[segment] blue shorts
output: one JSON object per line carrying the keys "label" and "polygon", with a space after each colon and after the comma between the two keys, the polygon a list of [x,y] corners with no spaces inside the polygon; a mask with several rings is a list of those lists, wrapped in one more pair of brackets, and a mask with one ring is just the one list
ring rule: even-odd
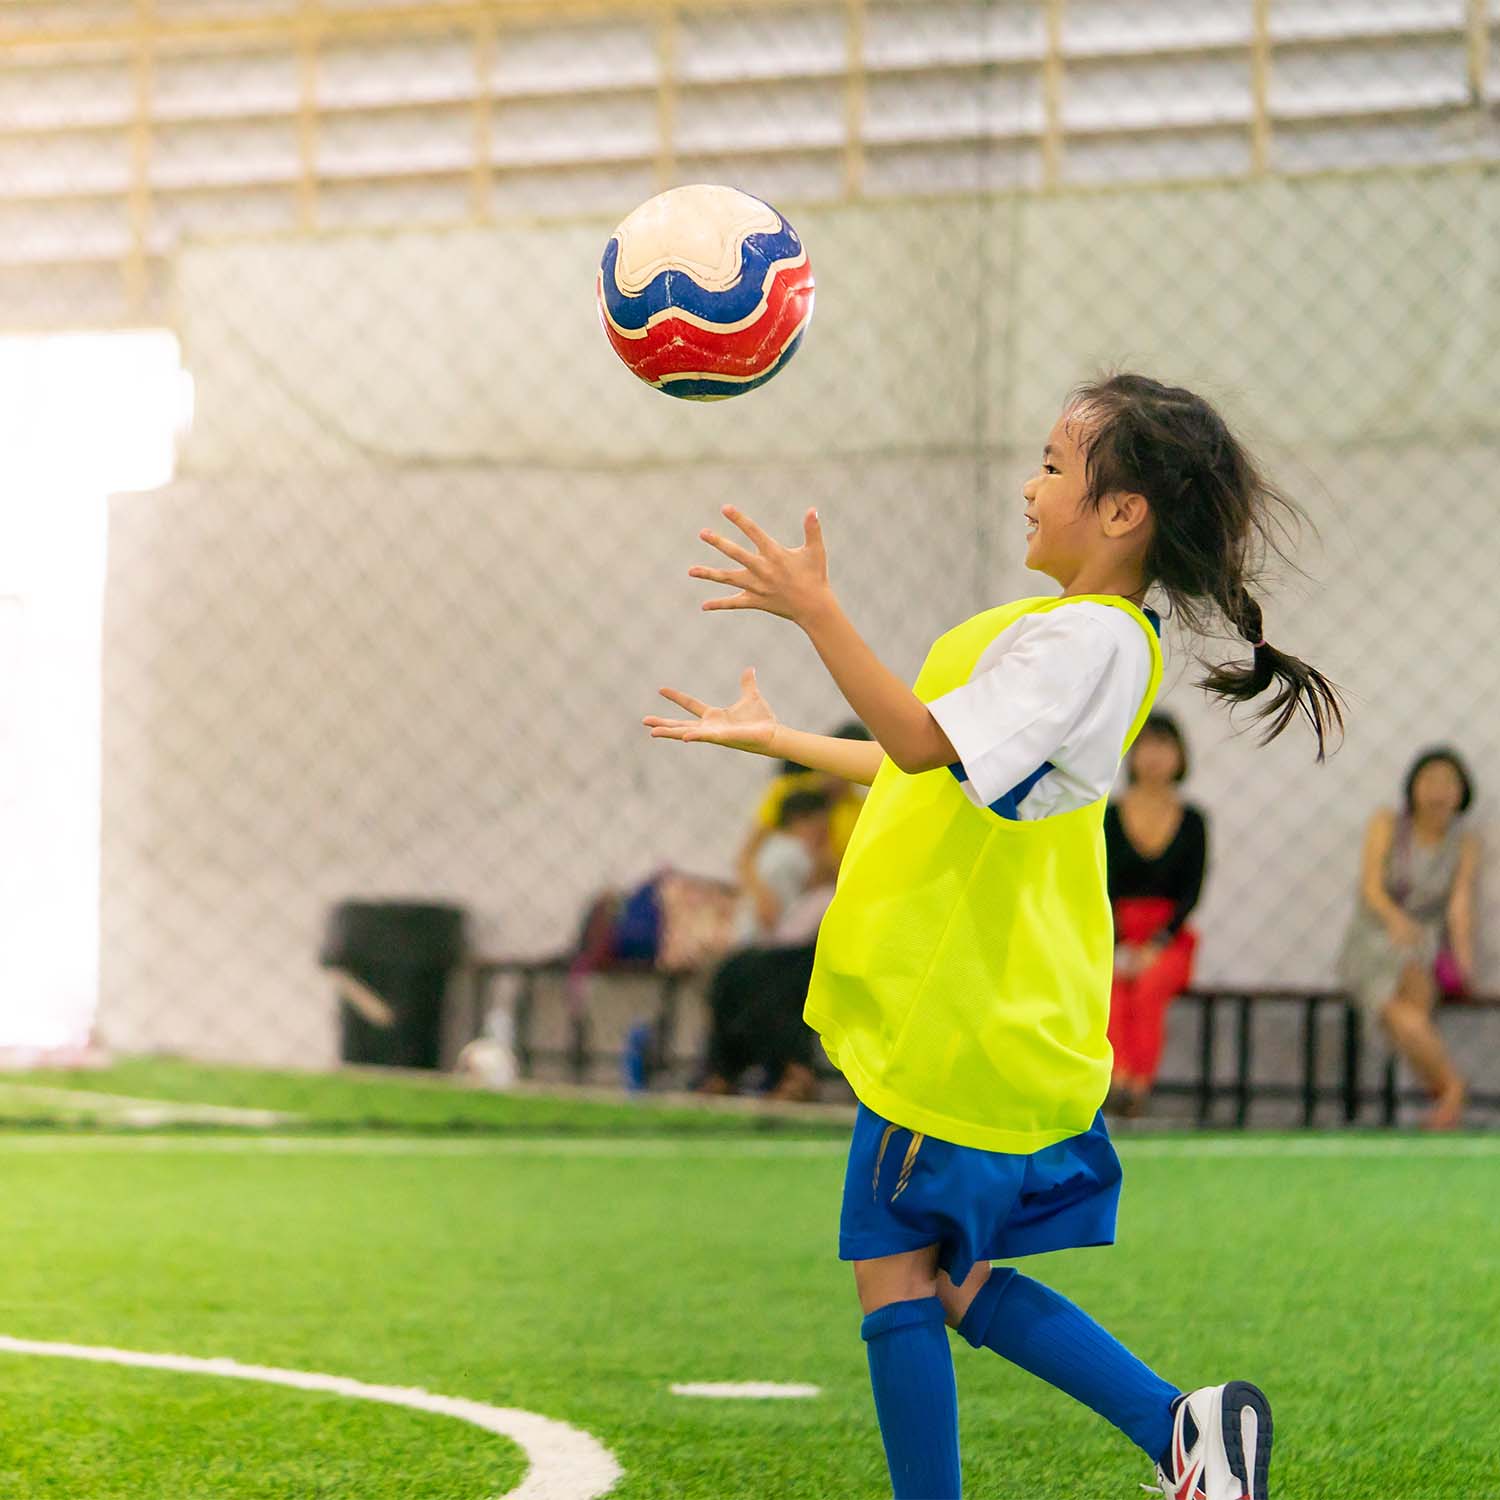
{"label": "blue shorts", "polygon": [[897,1127],[860,1103],[849,1152],[840,1222],[839,1257],[847,1261],[877,1258],[938,1244],[940,1268],[960,1284],[976,1263],[1066,1249],[1114,1243],[1121,1178],[1121,1167],[1100,1114],[1088,1131],[1029,1155],[997,1153],[945,1142]]}

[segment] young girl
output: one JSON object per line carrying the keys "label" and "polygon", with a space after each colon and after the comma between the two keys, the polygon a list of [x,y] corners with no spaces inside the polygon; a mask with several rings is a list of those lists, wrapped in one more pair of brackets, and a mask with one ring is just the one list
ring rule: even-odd
{"label": "young girl", "polygon": [[1156,1466],[1157,1487],[1171,1500],[1266,1500],[1272,1417],[1263,1393],[1241,1380],[1184,1393],[1148,1368],[1070,1301],[995,1260],[1113,1241],[1121,1169],[1098,1112],[1111,1080],[1107,1026],[1113,943],[1101,830],[1106,794],[1161,682],[1159,623],[1143,602],[1154,586],[1189,626],[1202,630],[1221,616],[1254,650],[1250,663],[1211,668],[1202,684],[1232,704],[1277,691],[1260,713],[1275,736],[1301,711],[1323,744],[1342,716],[1335,691],[1317,671],[1266,644],[1252,567],[1289,503],[1270,488],[1212,406],[1191,393],[1130,374],[1077,389],[1047,439],[1040,468],[1024,486],[1027,565],[1061,584],[1060,597],[1026,599],[976,615],[937,640],[912,690],[882,665],[845,617],[831,591],[819,518],[808,511],[803,546],[784,548],[732,506],[724,510],[755,550],[706,530],[700,535],[737,565],[689,572],[737,591],[705,602],[703,609],[761,609],[798,623],[876,743],[867,745],[800,733],[779,724],[746,670],[740,700],[726,710],[663,688],[691,719],[645,718],[653,737],[700,740],[787,759],[871,785],[821,931],[805,1016],[860,1100],[844,1188],[839,1255],[853,1262],[876,1407],[896,1500],[948,1500],[961,1494],[956,1392],[946,1324],[1084,1402],[1130,1437]]}
{"label": "young girl", "polygon": [[1145,722],[1125,762],[1127,785],[1122,795],[1105,809],[1104,827],[1109,887],[1116,939],[1115,970],[1110,1005],[1109,1038],[1113,1053],[1114,1077],[1110,1100],[1128,1118],[1145,1111],[1164,1049],[1166,1008],[1190,984],[1197,934],[1186,924],[1200,897],[1206,864],[1207,826],[1203,812],[1183,800],[1178,787],[1188,774],[1187,744],[1174,718],[1155,711]]}

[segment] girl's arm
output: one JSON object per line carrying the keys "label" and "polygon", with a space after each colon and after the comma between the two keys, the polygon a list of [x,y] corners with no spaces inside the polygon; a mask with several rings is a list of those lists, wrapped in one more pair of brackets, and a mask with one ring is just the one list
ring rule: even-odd
{"label": "girl's arm", "polygon": [[760,876],[758,865],[758,855],[770,831],[757,823],[746,840],[741,852],[737,867],[742,892],[750,899],[762,928],[766,929],[774,925],[776,908],[774,894]]}
{"label": "girl's arm", "polygon": [[[642,721],[654,737],[719,744],[747,752],[787,760],[864,785],[871,785],[886,753],[878,743],[808,733],[782,725],[758,689],[754,667],[742,672],[740,698],[728,707],[715,707],[675,689],[661,688],[661,695],[693,715],[689,720],[647,716]],[[742,861],[754,853],[748,847],[742,854]]]}
{"label": "girl's arm", "polygon": [[814,770],[830,773],[848,781],[868,786],[872,784],[887,753],[879,742],[838,738],[797,730],[778,724],[770,753],[779,759],[790,760]]}
{"label": "girl's arm", "polygon": [[853,626],[830,591],[823,608],[800,623],[854,713],[868,726],[882,750],[904,772],[914,774],[953,765],[960,758],[947,735],[924,703],[879,659]]}
{"label": "girl's arm", "polygon": [[1363,900],[1385,923],[1393,938],[1400,946],[1410,946],[1419,937],[1416,925],[1386,891],[1384,873],[1394,834],[1394,817],[1389,811],[1380,811],[1371,819],[1363,848],[1360,890]]}
{"label": "girl's arm", "polygon": [[756,860],[760,849],[771,831],[757,823],[747,837],[741,850],[737,865],[741,883],[748,888],[756,876]]}
{"label": "girl's arm", "polygon": [[1193,809],[1185,809],[1183,817],[1193,819],[1189,825],[1189,856],[1191,860],[1181,893],[1176,898],[1173,913],[1162,933],[1153,941],[1157,947],[1163,949],[1175,939],[1200,901],[1206,872],[1207,846],[1207,820]]}
{"label": "girl's arm", "polygon": [[1459,863],[1447,911],[1448,932],[1454,955],[1466,980],[1472,981],[1475,962],[1473,927],[1473,896],[1479,857],[1479,840],[1475,834],[1466,834],[1462,843]]}
{"label": "girl's arm", "polygon": [[[785,548],[735,507],[725,506],[722,513],[757,547],[755,552],[705,529],[700,538],[741,565],[737,570],[693,567],[689,575],[739,589],[736,594],[704,601],[703,610],[756,608],[795,621],[808,636],[849,705],[870,730],[876,742],[901,770],[913,774],[953,764],[959,756],[926,705],[892,672],[882,664],[844,614],[829,584],[826,553],[817,512],[809,509],[804,518],[804,544],[798,548]],[[820,747],[801,744],[802,753],[824,753]],[[789,759],[802,759],[796,752],[784,752]]]}
{"label": "girl's arm", "polygon": [[1383,810],[1376,813],[1369,823],[1362,851],[1360,888],[1362,897],[1368,906],[1382,919],[1390,920],[1401,912],[1384,888],[1384,868],[1393,840],[1393,819],[1389,812]]}

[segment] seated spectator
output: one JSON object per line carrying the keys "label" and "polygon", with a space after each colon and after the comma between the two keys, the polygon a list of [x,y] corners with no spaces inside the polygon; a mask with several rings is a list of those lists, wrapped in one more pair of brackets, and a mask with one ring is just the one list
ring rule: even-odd
{"label": "seated spectator", "polygon": [[[848,845],[867,790],[837,777],[810,770],[787,760],[781,766],[757,809],[754,824],[741,851],[737,871],[742,889],[758,902],[767,900],[757,872],[757,859],[763,844],[778,827],[782,806],[787,796],[800,791],[822,791],[830,798],[830,843],[836,867]],[[870,741],[869,731],[858,721],[850,721],[833,731],[835,737]]]}
{"label": "seated spectator", "polygon": [[1453,1129],[1461,1122],[1467,1090],[1432,1019],[1442,970],[1448,971],[1448,988],[1462,990],[1474,972],[1473,895],[1479,852],[1477,836],[1466,829],[1464,817],[1475,795],[1469,772],[1455,751],[1438,747],[1419,756],[1406,777],[1402,810],[1380,809],[1369,822],[1363,852],[1359,897],[1340,959],[1340,976],[1367,1017],[1381,1023],[1386,1039],[1409,1064],[1435,1101],[1425,1123],[1431,1129]]}
{"label": "seated spectator", "polygon": [[1115,919],[1116,955],[1108,1035],[1114,1050],[1113,1104],[1129,1117],[1141,1114],[1147,1106],[1163,1050],[1167,1006],[1190,984],[1197,937],[1186,921],[1200,898],[1206,863],[1206,822],[1201,811],[1183,801],[1179,789],[1188,772],[1186,745],[1176,721],[1162,712],[1149,716],[1127,758],[1127,790],[1106,809],[1105,824],[1109,891]]}
{"label": "seated spectator", "polygon": [[798,790],[780,800],[778,830],[762,842],[757,856],[755,890],[744,893],[736,931],[737,949],[718,967],[710,983],[709,1001],[712,1017],[705,1078],[699,1091],[719,1094],[735,1092],[741,1075],[754,1064],[764,1065],[774,1098],[809,1099],[815,1095],[816,1081],[812,1068],[814,1037],[801,1019],[820,920],[832,896],[836,864],[831,841],[832,802],[824,790]]}

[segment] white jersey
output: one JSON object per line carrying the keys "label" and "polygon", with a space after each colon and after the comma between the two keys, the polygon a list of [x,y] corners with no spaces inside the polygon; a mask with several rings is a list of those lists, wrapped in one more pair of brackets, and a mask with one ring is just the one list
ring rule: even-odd
{"label": "white jersey", "polygon": [[1078,809],[1106,796],[1117,777],[1123,745],[1149,685],[1152,663],[1150,646],[1136,617],[1123,610],[1091,601],[1021,617],[1000,633],[982,654],[967,683],[927,705],[958,753],[962,785],[971,800],[1013,820],[1033,820]]}

